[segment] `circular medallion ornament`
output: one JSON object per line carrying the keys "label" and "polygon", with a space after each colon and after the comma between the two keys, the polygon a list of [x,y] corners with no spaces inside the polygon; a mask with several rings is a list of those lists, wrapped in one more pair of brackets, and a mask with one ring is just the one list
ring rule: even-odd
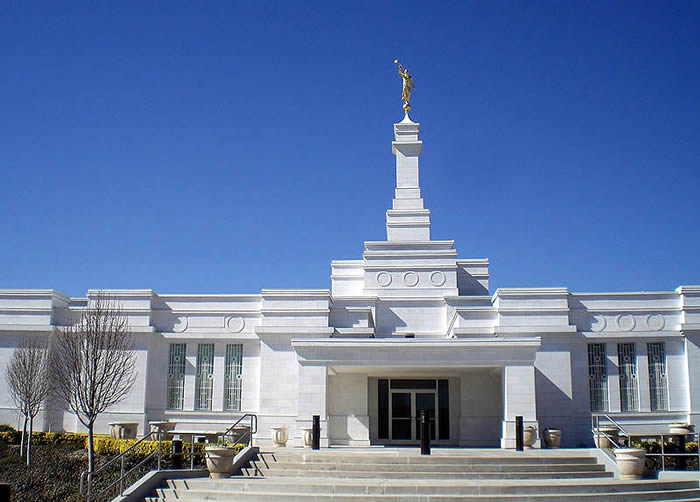
{"label": "circular medallion ornament", "polygon": [[382,271],[384,272],[379,272],[376,277],[377,283],[382,287],[386,287],[390,285],[392,281],[392,278],[390,273],[386,272]]}
{"label": "circular medallion ornament", "polygon": [[230,332],[235,333],[239,333],[244,329],[245,323],[244,319],[240,316],[229,316],[225,321],[225,326]]}
{"label": "circular medallion ornament", "polygon": [[648,329],[655,331],[659,331],[663,329],[665,325],[665,321],[664,317],[660,314],[648,314],[645,319]]}
{"label": "circular medallion ornament", "polygon": [[404,281],[405,284],[410,287],[413,287],[417,285],[419,281],[418,275],[414,272],[406,272],[403,277]]}
{"label": "circular medallion ornament", "polygon": [[433,285],[437,287],[441,286],[446,282],[446,278],[445,274],[439,271],[435,271],[437,272],[433,272],[430,276],[430,280]]}
{"label": "circular medallion ornament", "polygon": [[605,329],[607,325],[607,321],[605,317],[601,315],[594,315],[593,317],[593,321],[591,325],[591,330],[595,332],[599,332],[604,330]]}
{"label": "circular medallion ornament", "polygon": [[185,331],[187,329],[188,325],[188,317],[186,316],[181,316],[176,319],[174,324],[173,327],[173,331],[177,333],[181,333]]}
{"label": "circular medallion ornament", "polygon": [[633,316],[628,314],[621,314],[616,317],[616,323],[618,328],[623,331],[630,331],[635,328],[636,322]]}

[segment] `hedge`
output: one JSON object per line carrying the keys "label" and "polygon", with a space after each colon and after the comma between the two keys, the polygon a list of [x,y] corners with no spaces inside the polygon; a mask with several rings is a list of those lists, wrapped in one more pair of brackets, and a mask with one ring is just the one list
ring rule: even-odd
{"label": "hedge", "polygon": [[[123,452],[136,443],[136,439],[115,439],[108,437],[95,438],[94,445],[96,454],[115,455]],[[136,448],[132,449],[129,453],[136,456],[146,456],[157,451],[159,441],[141,441]],[[163,454],[169,454],[172,450],[172,441],[161,441]],[[204,447],[208,444],[202,443],[194,443],[195,455],[203,455]],[[183,453],[189,454],[191,449],[191,443],[183,440]],[[235,454],[245,447],[245,444],[239,443],[234,446]]]}
{"label": "hedge", "polygon": [[[35,445],[47,445],[51,444],[72,446],[77,449],[87,447],[87,433],[72,433],[58,432],[54,433],[48,432],[34,432],[32,435],[32,443]],[[8,444],[20,444],[21,440],[21,431],[8,431],[6,432],[0,432],[0,440]],[[107,435],[94,435],[95,441],[100,438],[107,438]]]}
{"label": "hedge", "polygon": [[[88,447],[87,433],[69,433],[59,432],[55,433],[45,432],[34,432],[32,441],[34,445],[64,445],[79,449]],[[108,435],[94,435],[94,447],[95,453],[103,455],[116,455],[123,452],[136,443],[137,439],[115,439]],[[159,441],[142,441],[137,447],[130,451],[130,455],[139,456],[146,456],[157,451]],[[0,432],[0,440],[8,444],[19,444],[21,440],[21,431]],[[163,454],[169,454],[172,449],[172,441],[161,441]],[[202,455],[206,444],[200,443],[195,443],[195,455]],[[189,455],[192,443],[183,441],[183,452]],[[246,445],[239,443],[234,446],[236,454]]]}

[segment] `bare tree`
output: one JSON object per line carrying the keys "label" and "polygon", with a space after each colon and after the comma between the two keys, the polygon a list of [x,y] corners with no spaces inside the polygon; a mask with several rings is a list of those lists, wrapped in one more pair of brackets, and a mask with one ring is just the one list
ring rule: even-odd
{"label": "bare tree", "polygon": [[[48,350],[46,344],[36,339],[25,339],[13,352],[5,374],[10,393],[17,407],[24,418],[21,443],[20,454],[24,456],[26,443],[26,462],[28,466],[31,461],[31,456],[33,421],[41,409],[42,404],[46,399],[49,389],[49,380],[48,375],[49,363]],[[29,421],[29,433],[27,441],[27,425]]]}
{"label": "bare tree", "polygon": [[136,378],[135,368],[136,358],[128,319],[120,307],[101,291],[95,300],[88,303],[77,324],[60,329],[54,338],[51,352],[53,385],[57,394],[88,430],[89,472],[94,471],[94,425],[97,417],[109,408],[123,400],[130,393]]}

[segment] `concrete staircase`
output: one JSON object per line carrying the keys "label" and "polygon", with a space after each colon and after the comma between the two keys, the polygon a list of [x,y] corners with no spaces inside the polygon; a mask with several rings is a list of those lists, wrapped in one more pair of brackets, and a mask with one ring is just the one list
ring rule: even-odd
{"label": "concrete staircase", "polygon": [[334,449],[317,451],[289,449],[261,452],[239,476],[215,480],[205,478],[171,479],[152,496],[146,498],[146,502],[167,501],[257,501],[340,502],[378,501],[426,502],[471,501],[487,502],[506,501],[657,501],[661,500],[700,501],[700,487],[697,481],[622,481],[614,479],[588,450],[534,450],[518,453],[512,451],[449,449],[434,450],[432,456],[422,456],[414,449],[371,449]]}

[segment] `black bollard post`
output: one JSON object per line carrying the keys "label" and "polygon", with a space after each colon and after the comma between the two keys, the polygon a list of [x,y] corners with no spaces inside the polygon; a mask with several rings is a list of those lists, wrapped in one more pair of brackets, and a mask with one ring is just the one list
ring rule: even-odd
{"label": "black bollard post", "polygon": [[[686,453],[686,435],[678,435],[678,445],[679,453]],[[681,455],[678,459],[678,470],[686,471],[687,467],[687,457]]]}
{"label": "black bollard post", "polygon": [[421,455],[431,455],[430,434],[430,418],[429,411],[423,408],[420,412],[420,433]]}
{"label": "black bollard post", "polygon": [[320,450],[320,415],[313,415],[312,430],[312,450]]}
{"label": "black bollard post", "polygon": [[0,501],[3,502],[8,502],[10,501],[11,493],[11,485],[2,483],[1,485],[0,483]]}
{"label": "black bollard post", "polygon": [[183,461],[183,441],[180,439],[172,439],[172,465],[173,469],[181,469]]}
{"label": "black bollard post", "polygon": [[515,416],[515,433],[516,447],[516,451],[524,451],[523,436],[523,416]]}

